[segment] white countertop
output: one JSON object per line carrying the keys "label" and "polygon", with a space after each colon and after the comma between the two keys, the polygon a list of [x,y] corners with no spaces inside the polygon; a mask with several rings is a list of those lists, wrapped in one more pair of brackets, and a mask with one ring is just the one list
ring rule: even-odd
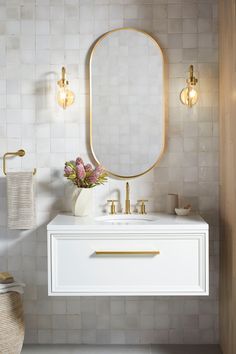
{"label": "white countertop", "polygon": [[[119,230],[123,232],[128,231],[144,231],[175,230],[196,230],[208,231],[208,225],[200,215],[194,214],[187,216],[181,216],[158,213],[146,214],[154,220],[147,222],[147,221],[136,223],[128,222],[130,223],[106,222],[97,220],[101,215],[93,217],[76,217],[70,214],[65,213],[61,213],[56,216],[47,226],[47,231],[64,231],[62,230],[73,231],[119,231]],[[143,217],[140,215],[141,219]],[[134,216],[135,214],[131,214]]]}

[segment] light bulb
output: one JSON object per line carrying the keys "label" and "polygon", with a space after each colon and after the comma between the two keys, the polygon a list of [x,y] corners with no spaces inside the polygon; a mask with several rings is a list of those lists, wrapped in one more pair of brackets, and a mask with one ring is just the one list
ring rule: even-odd
{"label": "light bulb", "polygon": [[192,86],[188,86],[181,91],[180,96],[181,102],[186,105],[190,107],[191,107],[197,103],[198,98],[198,94],[197,90],[193,87]]}
{"label": "light bulb", "polygon": [[69,84],[68,80],[66,80],[66,71],[65,67],[62,67],[62,76],[61,80],[58,81],[58,85],[59,87],[57,95],[57,101],[60,106],[64,109],[66,109],[66,108],[74,103],[75,97],[74,93],[70,90],[68,86]]}
{"label": "light bulb", "polygon": [[66,109],[66,108],[74,103],[75,96],[73,92],[66,86],[64,87],[60,87],[57,94],[57,101],[60,106],[64,109]]}

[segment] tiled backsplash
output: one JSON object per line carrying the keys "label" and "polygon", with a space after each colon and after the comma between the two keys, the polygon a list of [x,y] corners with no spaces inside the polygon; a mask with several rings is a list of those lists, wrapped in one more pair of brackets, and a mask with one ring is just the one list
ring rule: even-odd
{"label": "tiled backsplash", "polygon": [[[219,244],[218,221],[218,97],[217,0],[7,0],[0,0],[0,154],[24,148],[27,152],[24,158],[15,158],[8,162],[9,169],[30,169],[37,167],[36,183],[37,189],[37,230],[23,232],[11,231],[6,228],[6,180],[1,171],[0,184],[0,269],[9,271],[27,284],[24,297],[25,301],[26,342],[53,343],[212,343],[218,342],[218,256]],[[123,26],[135,27],[151,33],[163,48],[168,66],[169,83],[168,92],[168,134],[166,151],[160,165],[146,175],[130,182],[132,205],[138,199],[147,197],[149,210],[165,210],[166,194],[172,192],[179,193],[181,199],[192,204],[210,223],[210,296],[205,298],[132,297],[90,298],[47,298],[47,285],[46,223],[59,211],[65,209],[69,201],[67,183],[63,178],[63,168],[65,160],[80,155],[85,159],[90,159],[88,137],[88,52],[95,40],[106,31]],[[200,95],[198,104],[190,110],[179,102],[179,92],[184,86],[189,64],[193,64],[198,72]],[[56,103],[56,85],[63,63],[66,67],[71,86],[76,95],[76,103],[64,112]],[[104,208],[107,197],[120,191],[123,203],[125,181],[110,179],[106,185],[96,189],[96,208]]]}

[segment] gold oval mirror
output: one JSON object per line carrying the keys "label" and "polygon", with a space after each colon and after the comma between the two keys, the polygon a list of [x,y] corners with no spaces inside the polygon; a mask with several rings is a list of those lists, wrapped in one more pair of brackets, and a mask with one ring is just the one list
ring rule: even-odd
{"label": "gold oval mirror", "polygon": [[162,51],[155,39],[145,32],[130,28],[121,28],[104,34],[95,44],[92,50],[90,58],[90,145],[95,160],[105,168],[112,175],[122,178],[130,178],[139,176],[151,170],[159,161],[163,153],[165,141],[164,82],[164,63]]}

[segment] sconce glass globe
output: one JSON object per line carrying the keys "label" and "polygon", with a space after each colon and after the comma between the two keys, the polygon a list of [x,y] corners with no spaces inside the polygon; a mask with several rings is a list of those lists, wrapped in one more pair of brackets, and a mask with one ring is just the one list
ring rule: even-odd
{"label": "sconce glass globe", "polygon": [[66,86],[62,87],[60,87],[57,94],[57,101],[60,106],[64,109],[66,109],[66,108],[74,103],[75,97],[74,93]]}
{"label": "sconce glass globe", "polygon": [[180,94],[180,99],[183,104],[188,106],[191,107],[197,103],[198,99],[198,93],[195,87],[194,87],[190,85],[183,89]]}

